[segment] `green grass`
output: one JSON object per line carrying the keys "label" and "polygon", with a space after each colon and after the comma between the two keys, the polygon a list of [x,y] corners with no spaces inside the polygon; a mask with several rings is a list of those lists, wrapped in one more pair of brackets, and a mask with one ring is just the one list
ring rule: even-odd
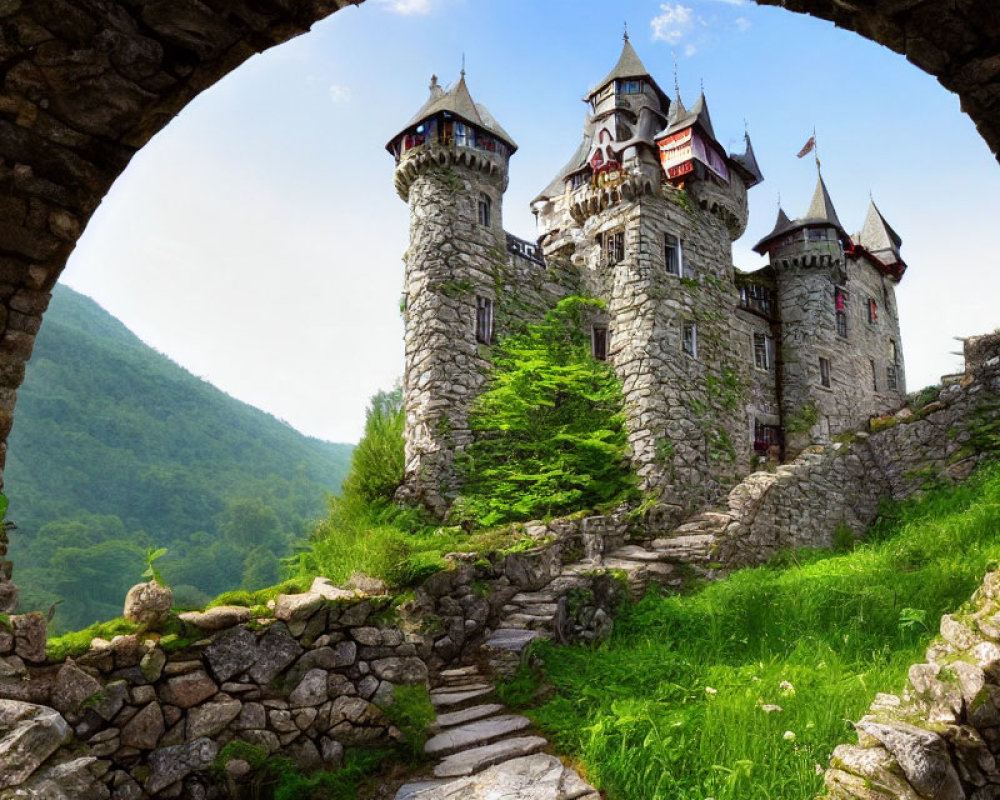
{"label": "green grass", "polygon": [[[806,800],[823,791],[821,773],[837,743],[856,741],[850,721],[862,716],[878,691],[900,692],[910,663],[919,662],[941,614],[959,609],[1000,556],[1000,466],[985,467],[965,485],[937,491],[888,509],[864,542],[849,554],[792,553],[783,558],[784,565],[745,570],[686,596],[649,596],[622,614],[611,640],[597,649],[543,645],[537,651],[545,678],[557,688],[554,697],[528,712],[564,753],[578,760],[588,777],[613,800],[746,800]],[[782,708],[769,714],[761,706],[771,704]],[[523,686],[511,695],[530,696]]]}
{"label": "green grass", "polygon": [[121,617],[104,622],[99,622],[79,631],[67,633],[57,637],[50,638],[46,645],[46,657],[51,662],[59,662],[68,657],[76,657],[88,651],[92,640],[96,638],[103,638],[109,640],[118,635],[126,635],[136,633],[140,626]]}

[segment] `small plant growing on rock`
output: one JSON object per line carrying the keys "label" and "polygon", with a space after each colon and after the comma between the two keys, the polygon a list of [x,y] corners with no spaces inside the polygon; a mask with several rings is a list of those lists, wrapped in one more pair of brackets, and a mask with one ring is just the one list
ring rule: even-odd
{"label": "small plant growing on rock", "polygon": [[154,581],[162,586],[166,585],[162,575],[156,567],[154,563],[168,552],[167,548],[158,548],[148,547],[146,556],[147,568],[142,574],[142,577]]}

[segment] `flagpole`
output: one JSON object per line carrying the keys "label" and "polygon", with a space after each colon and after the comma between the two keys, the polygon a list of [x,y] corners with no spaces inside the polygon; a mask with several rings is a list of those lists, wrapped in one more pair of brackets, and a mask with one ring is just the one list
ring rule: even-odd
{"label": "flagpole", "polygon": [[813,129],[814,151],[814,156],[818,174],[821,174],[821,165],[819,155],[818,139],[817,137],[815,124]]}

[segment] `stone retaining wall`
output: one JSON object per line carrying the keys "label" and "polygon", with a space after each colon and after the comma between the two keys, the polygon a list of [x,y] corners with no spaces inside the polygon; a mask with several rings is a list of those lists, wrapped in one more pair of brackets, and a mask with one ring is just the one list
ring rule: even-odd
{"label": "stone retaining wall", "polygon": [[[612,516],[531,524],[525,532],[540,543],[527,550],[479,559],[473,554],[452,554],[453,568],[434,575],[415,591],[414,597],[393,612],[390,598],[339,589],[319,577],[307,593],[277,596],[270,610],[224,607],[179,615],[172,636],[150,633],[94,640],[87,652],[54,664],[45,659],[45,617],[33,614],[0,619],[0,787],[0,800],[22,797],[139,799],[229,797],[228,783],[249,776],[208,770],[226,743],[238,739],[293,759],[305,770],[339,765],[345,747],[388,743],[401,735],[385,713],[399,685],[428,685],[429,678],[451,665],[476,660],[481,643],[499,626],[504,605],[519,592],[544,588],[562,571],[563,565],[603,549],[605,535],[618,544],[624,537],[624,522]],[[568,640],[593,638],[593,632],[579,622],[563,631]],[[606,592],[594,591],[593,598],[608,597]],[[610,619],[610,606],[600,618]]]}
{"label": "stone retaining wall", "polygon": [[857,432],[830,446],[809,448],[791,463],[777,468],[774,472],[756,472],[744,480],[728,495],[728,513],[731,519],[717,554],[718,560],[730,567],[763,562],[778,550],[794,547],[830,547],[839,526],[847,525],[855,536],[861,536],[875,519],[881,498],[902,499],[920,488],[937,482],[965,479],[988,450],[996,451],[1000,438],[993,430],[1000,425],[1000,357],[987,360],[977,371],[954,379],[940,391],[937,399],[914,411],[906,408],[892,415],[871,420],[872,432]]}

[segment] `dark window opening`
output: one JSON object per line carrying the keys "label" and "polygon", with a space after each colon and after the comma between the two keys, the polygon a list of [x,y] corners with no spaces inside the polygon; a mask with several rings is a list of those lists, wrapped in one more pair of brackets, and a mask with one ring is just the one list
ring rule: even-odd
{"label": "dark window opening", "polygon": [[594,325],[592,329],[592,354],[595,359],[603,361],[607,361],[608,343],[608,330],[606,326],[600,325]]}
{"label": "dark window opening", "polygon": [[664,242],[664,246],[666,270],[667,273],[678,277],[682,275],[682,257],[681,244],[679,238],[666,232]]}
{"label": "dark window opening", "polygon": [[771,370],[774,365],[774,343],[771,337],[761,333],[754,333],[753,337],[754,341],[754,361],[757,368],[764,370]]}
{"label": "dark window opening", "polygon": [[775,296],[773,291],[764,285],[757,283],[746,283],[740,287],[740,306],[746,309],[757,312],[768,317],[775,317]]}
{"label": "dark window opening", "polygon": [[642,81],[638,80],[626,80],[618,82],[619,87],[618,91],[622,94],[639,94],[642,90]]}
{"label": "dark window opening", "polygon": [[476,325],[476,338],[478,342],[485,344],[492,344],[493,338],[493,334],[494,312],[492,299],[479,296],[477,296]]}
{"label": "dark window opening", "polygon": [[756,453],[762,455],[773,455],[778,458],[782,441],[782,429],[778,426],[762,424],[759,420],[754,420],[754,439],[753,448]]}
{"label": "dark window opening", "polygon": [[868,320],[869,324],[876,324],[878,320],[878,308],[876,300],[870,298],[868,305]]}
{"label": "dark window opening", "polygon": [[831,388],[831,367],[829,359],[821,357],[819,359],[821,386],[828,388]]}
{"label": "dark window opening", "polygon": [[873,390],[878,391],[878,383],[876,363],[874,359],[870,359],[870,364],[872,379],[872,386]]}
{"label": "dark window opening", "polygon": [[616,231],[603,233],[603,242],[604,258],[605,264],[609,266],[617,264],[624,260],[624,231]]}
{"label": "dark window opening", "polygon": [[481,194],[478,201],[478,224],[489,227],[491,223],[491,207],[492,203],[490,197],[484,194]]}
{"label": "dark window opening", "polygon": [[684,322],[682,328],[682,348],[685,353],[693,358],[697,358],[697,332],[695,323],[691,322]]}
{"label": "dark window opening", "polygon": [[847,319],[847,292],[838,287],[835,290],[835,298],[836,329],[839,336],[846,338],[848,334]]}
{"label": "dark window opening", "polygon": [[897,390],[898,386],[897,367],[890,363],[887,367],[887,387],[891,390]]}

